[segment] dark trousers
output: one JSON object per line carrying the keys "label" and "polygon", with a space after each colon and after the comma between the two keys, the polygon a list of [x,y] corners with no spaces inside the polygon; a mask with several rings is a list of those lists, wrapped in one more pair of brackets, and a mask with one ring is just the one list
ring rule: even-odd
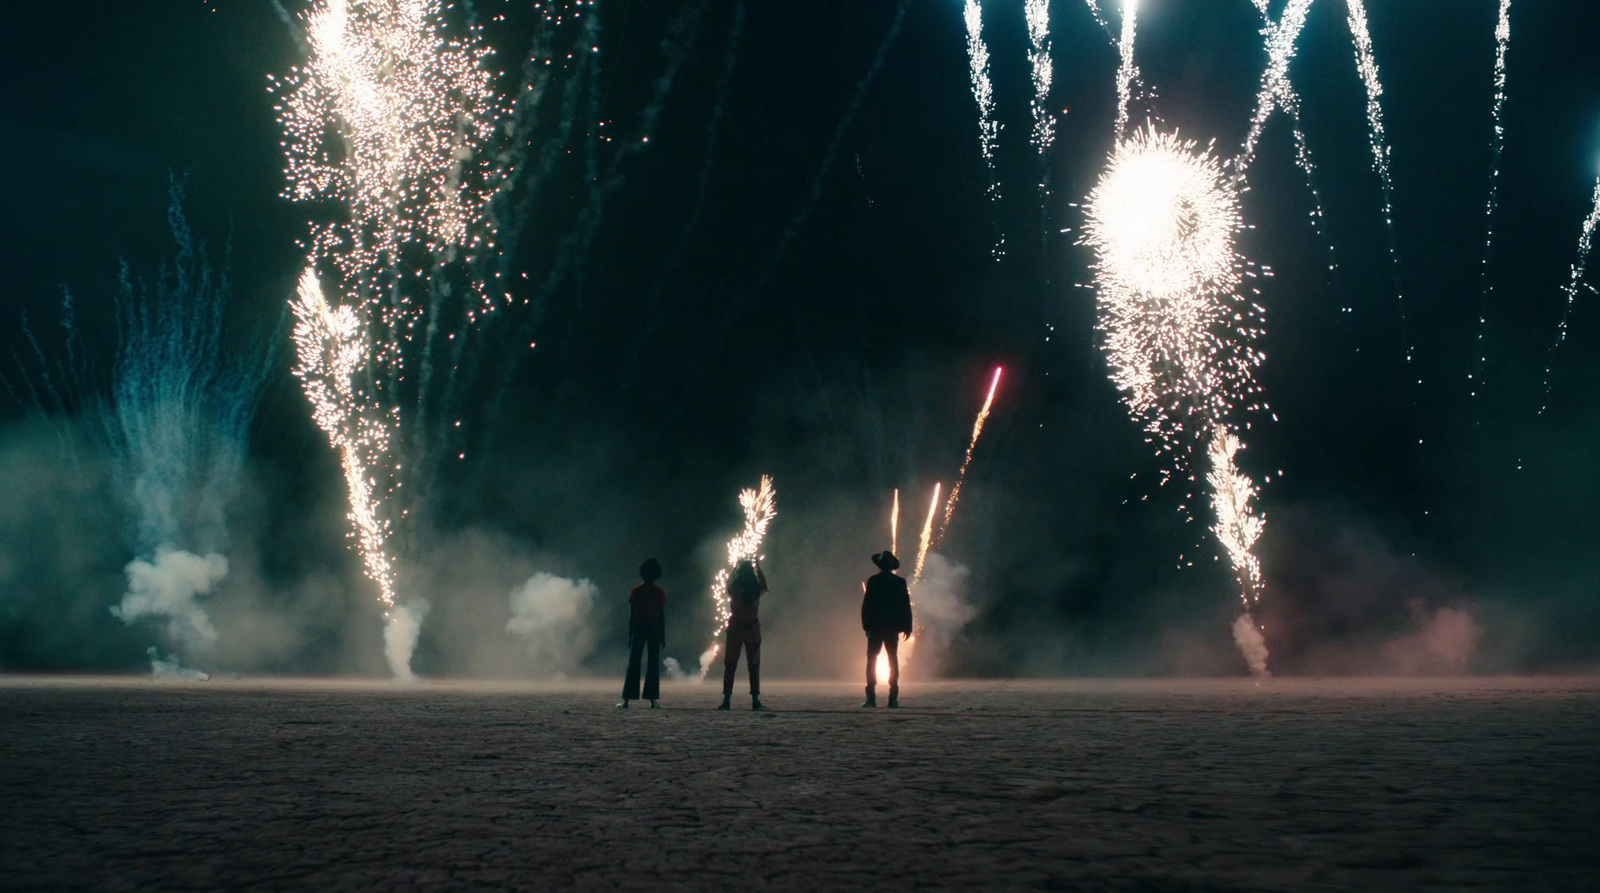
{"label": "dark trousers", "polygon": [[887,651],[889,669],[889,684],[891,692],[897,691],[899,675],[898,656],[899,632],[889,632],[887,633],[868,633],[866,682],[869,690],[875,688],[877,681],[876,661],[881,648]]}
{"label": "dark trousers", "polygon": [[760,656],[761,636],[759,623],[746,628],[729,627],[724,650],[725,666],[723,684],[724,697],[731,696],[741,650],[746,652],[751,695],[759,695]]}
{"label": "dark trousers", "polygon": [[643,698],[649,700],[659,700],[660,666],[660,653],[664,637],[664,627],[658,624],[630,629],[629,659],[622,695],[623,700],[640,700],[640,679],[641,659],[648,649],[648,658],[645,674]]}

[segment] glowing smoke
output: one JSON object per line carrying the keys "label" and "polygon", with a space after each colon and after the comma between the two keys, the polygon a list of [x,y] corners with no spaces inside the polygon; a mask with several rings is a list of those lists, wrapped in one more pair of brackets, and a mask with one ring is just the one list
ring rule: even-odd
{"label": "glowing smoke", "polygon": [[1268,651],[1262,631],[1249,613],[1238,615],[1232,626],[1232,631],[1235,642],[1245,659],[1252,675],[1258,679],[1270,676],[1268,668]]}
{"label": "glowing smoke", "polygon": [[597,587],[587,579],[573,580],[538,571],[509,595],[512,617],[506,625],[507,631],[524,638],[535,663],[534,672],[546,676],[562,676],[574,672],[593,649],[596,638],[590,615],[599,593]]}
{"label": "glowing smoke", "polygon": [[151,667],[151,673],[155,678],[164,679],[199,681],[207,681],[211,678],[207,673],[191,668],[183,666],[177,656],[170,654],[163,656],[159,649],[151,645],[146,651]]}

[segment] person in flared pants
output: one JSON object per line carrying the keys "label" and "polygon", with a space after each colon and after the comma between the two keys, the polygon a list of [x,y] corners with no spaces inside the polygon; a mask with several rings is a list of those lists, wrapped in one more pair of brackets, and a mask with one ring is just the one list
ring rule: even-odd
{"label": "person in flared pants", "polygon": [[637,700],[641,698],[640,681],[642,659],[644,663],[643,698],[649,701],[650,708],[658,709],[661,658],[660,654],[664,641],[664,611],[666,600],[665,590],[657,584],[662,572],[660,562],[650,557],[640,567],[641,583],[630,591],[629,660],[625,677],[621,702],[616,705],[619,709],[627,709],[631,700]]}

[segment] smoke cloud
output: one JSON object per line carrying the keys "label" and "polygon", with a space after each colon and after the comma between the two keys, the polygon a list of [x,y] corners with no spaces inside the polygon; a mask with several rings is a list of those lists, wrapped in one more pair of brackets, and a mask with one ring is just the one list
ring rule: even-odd
{"label": "smoke cloud", "polygon": [[590,616],[600,590],[587,579],[572,580],[541,571],[535,573],[509,595],[512,616],[505,626],[507,631],[524,639],[529,653],[534,659],[534,672],[539,675],[562,676],[575,671],[594,648],[597,637]]}
{"label": "smoke cloud", "polygon": [[204,608],[196,601],[199,596],[211,594],[228,571],[228,559],[216,554],[201,556],[165,545],[157,549],[153,562],[137,558],[125,567],[129,586],[119,605],[109,608],[112,614],[130,625],[144,618],[165,619],[167,636],[192,647],[209,648],[217,642],[218,634]]}
{"label": "smoke cloud", "polygon": [[937,666],[940,656],[946,653],[952,641],[978,614],[978,609],[969,602],[966,592],[971,568],[931,551],[927,557],[922,580],[915,585],[913,592],[915,622],[920,629],[918,645],[912,665]]}
{"label": "smoke cloud", "polygon": [[209,681],[210,677],[207,673],[191,668],[184,667],[176,656],[169,654],[163,657],[159,649],[151,645],[147,650],[153,676],[162,679],[178,679],[198,681]]}
{"label": "smoke cloud", "polygon": [[384,653],[390,669],[397,680],[409,682],[415,679],[411,669],[411,660],[420,633],[421,623],[427,612],[427,602],[417,602],[410,605],[399,605],[391,610],[388,621],[384,629]]}
{"label": "smoke cloud", "polygon": [[1252,676],[1263,679],[1271,675],[1268,670],[1268,650],[1263,634],[1252,616],[1248,612],[1237,616],[1232,626],[1233,637],[1248,665]]}

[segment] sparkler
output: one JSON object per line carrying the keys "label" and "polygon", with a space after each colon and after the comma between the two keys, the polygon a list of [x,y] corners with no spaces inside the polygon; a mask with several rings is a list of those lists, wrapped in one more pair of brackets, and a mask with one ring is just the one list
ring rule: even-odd
{"label": "sparkler", "polygon": [[745,527],[727,544],[728,566],[719,570],[710,587],[717,627],[710,646],[700,657],[700,676],[703,681],[721,648],[720,637],[727,628],[731,615],[731,603],[727,588],[733,570],[743,561],[757,558],[768,527],[776,515],[776,496],[772,478],[763,474],[757,488],[746,488],[739,493],[739,501],[745,520]]}
{"label": "sparkler", "polygon": [[[950,491],[939,533],[940,539],[948,529],[958,502],[965,475],[971,463],[974,451],[986,423],[1000,380],[1004,368],[997,366],[987,395],[975,420],[969,444],[955,484]],[[921,569],[921,559],[919,556],[918,573],[919,578]]]}
{"label": "sparkler", "polygon": [[1572,267],[1568,284],[1564,289],[1566,298],[1555,341],[1552,345],[1544,376],[1544,400],[1538,412],[1542,415],[1547,410],[1552,386],[1552,373],[1555,353],[1565,340],[1568,332],[1570,317],[1577,289],[1585,274],[1587,261],[1592,245],[1594,232],[1600,223],[1600,179],[1597,179],[1591,211],[1583,223],[1578,246],[1578,255]]}
{"label": "sparkler", "polygon": [[1494,75],[1493,130],[1493,164],[1490,177],[1490,188],[1485,208],[1486,235],[1484,256],[1480,270],[1481,282],[1481,296],[1477,335],[1478,361],[1474,372],[1468,375],[1470,395],[1476,401],[1487,361],[1486,327],[1488,310],[1493,290],[1489,267],[1491,263],[1494,237],[1494,220],[1498,205],[1498,181],[1504,142],[1503,116],[1505,103],[1506,71],[1506,57],[1510,36],[1509,15],[1511,0],[1500,0],[1495,36],[1496,48]]}

